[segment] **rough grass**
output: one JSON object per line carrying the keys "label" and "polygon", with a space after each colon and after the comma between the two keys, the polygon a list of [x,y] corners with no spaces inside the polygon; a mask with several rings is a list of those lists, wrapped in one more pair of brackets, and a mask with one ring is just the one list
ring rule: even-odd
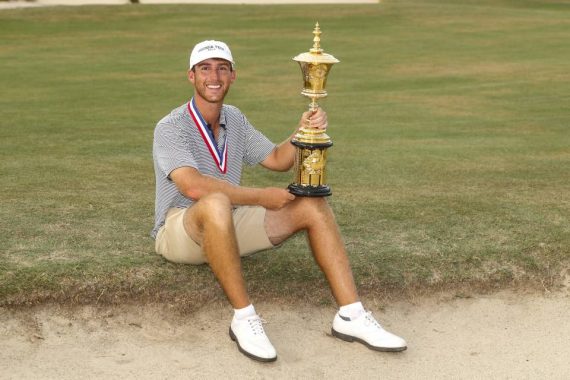
{"label": "rough grass", "polygon": [[[156,121],[192,94],[184,76],[188,53],[193,43],[210,37],[228,41],[238,62],[238,79],[227,101],[240,107],[257,127],[277,142],[287,136],[308,102],[298,95],[302,79],[291,57],[310,48],[316,14],[323,30],[323,48],[341,60],[333,69],[328,82],[329,97],[323,103],[329,114],[333,141],[328,168],[334,195],[330,200],[347,244],[359,287],[366,297],[448,288],[481,290],[502,286],[536,285],[554,288],[567,273],[570,260],[569,121],[570,6],[560,1],[386,1],[379,5],[339,6],[181,6],[65,7],[1,11],[0,16],[0,305],[53,301],[78,303],[119,302],[130,299],[163,300],[192,307],[224,298],[207,267],[172,265],[154,254],[149,232],[152,226],[154,193],[151,152],[152,132]],[[278,250],[244,260],[244,269],[253,298],[305,299],[311,302],[331,302],[324,280],[310,256],[303,236],[297,236]],[[291,175],[248,169],[243,178],[247,186],[288,185]]]}

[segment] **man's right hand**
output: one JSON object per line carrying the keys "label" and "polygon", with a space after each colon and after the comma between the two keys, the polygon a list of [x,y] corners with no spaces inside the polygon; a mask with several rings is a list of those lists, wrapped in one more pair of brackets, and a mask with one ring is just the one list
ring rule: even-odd
{"label": "man's right hand", "polygon": [[267,209],[274,210],[279,210],[287,205],[295,199],[295,195],[291,194],[287,189],[271,187],[261,189],[260,205]]}

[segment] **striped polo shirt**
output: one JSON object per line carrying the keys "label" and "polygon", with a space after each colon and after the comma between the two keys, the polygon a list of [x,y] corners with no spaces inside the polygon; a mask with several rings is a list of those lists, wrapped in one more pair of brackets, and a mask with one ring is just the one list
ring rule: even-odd
{"label": "striped polo shirt", "polygon": [[155,207],[155,224],[150,236],[155,238],[158,231],[164,224],[167,212],[171,208],[186,208],[192,205],[193,200],[184,196],[169,177],[172,171],[181,167],[193,167],[201,173],[218,179],[225,180],[235,185],[240,185],[243,164],[254,165],[263,161],[272,151],[277,146],[251,125],[241,111],[233,106],[223,104],[219,121],[221,127],[217,142],[205,124],[201,115],[191,101],[177,108],[158,122],[154,132],[153,155],[156,184]]}

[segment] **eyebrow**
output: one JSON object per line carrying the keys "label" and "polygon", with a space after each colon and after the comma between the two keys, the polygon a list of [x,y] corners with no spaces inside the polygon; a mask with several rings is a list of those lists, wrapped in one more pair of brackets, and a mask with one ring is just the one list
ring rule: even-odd
{"label": "eyebrow", "polygon": [[[223,60],[219,60],[221,61],[217,62],[218,66],[224,66],[231,67],[231,65],[230,63]],[[195,65],[199,67],[202,66],[212,66],[216,64],[214,63],[213,63],[202,62]]]}

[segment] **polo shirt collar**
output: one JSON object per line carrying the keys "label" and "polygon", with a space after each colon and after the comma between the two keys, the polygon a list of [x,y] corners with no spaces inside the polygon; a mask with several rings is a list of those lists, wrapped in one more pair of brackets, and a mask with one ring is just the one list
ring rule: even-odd
{"label": "polo shirt collar", "polygon": [[226,115],[225,106],[222,106],[220,113],[219,122],[220,127],[226,129]]}
{"label": "polo shirt collar", "polygon": [[[226,129],[227,122],[226,119],[226,109],[225,105],[222,105],[222,107],[220,111],[219,124],[223,129]],[[195,109],[197,113],[204,123],[204,125],[210,129],[210,125],[206,124],[204,119],[202,115],[197,107],[195,107]],[[193,97],[189,102],[189,103],[193,101]]]}

